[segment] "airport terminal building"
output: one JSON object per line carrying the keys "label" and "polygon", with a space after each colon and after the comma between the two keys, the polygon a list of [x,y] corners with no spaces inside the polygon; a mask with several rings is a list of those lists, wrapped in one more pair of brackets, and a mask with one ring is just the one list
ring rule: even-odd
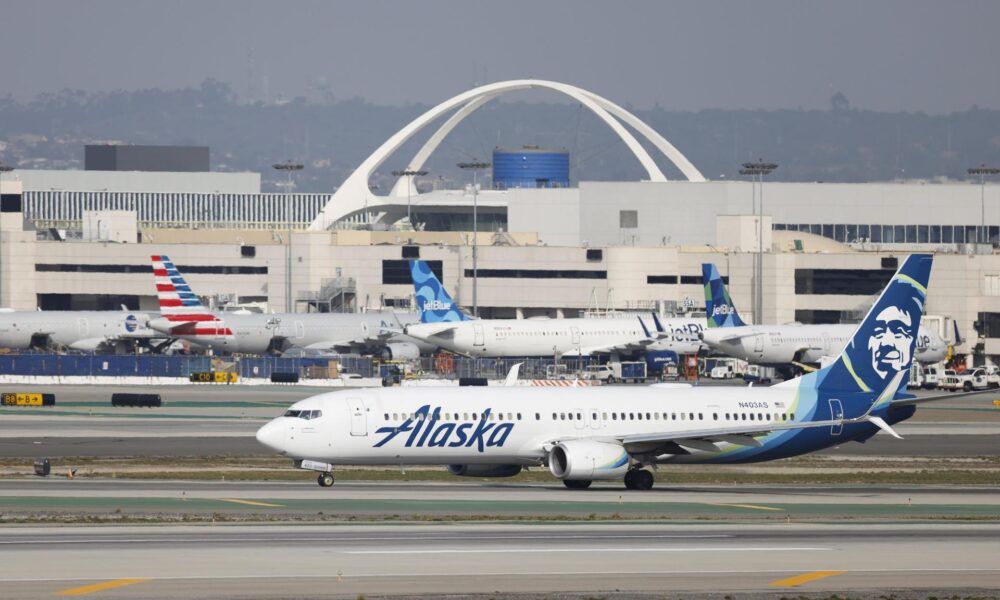
{"label": "airport terminal building", "polygon": [[[157,309],[149,256],[169,255],[198,294],[215,304],[254,303],[273,311],[356,311],[386,306],[409,307],[413,297],[406,260],[419,257],[441,267],[444,283],[462,305],[471,306],[474,279],[482,317],[573,316],[610,310],[655,310],[664,314],[702,310],[701,263],[713,261],[728,280],[734,301],[747,318],[766,323],[848,322],[861,316],[906,253],[918,251],[937,254],[926,314],[945,339],[951,339],[954,320],[966,341],[957,351],[986,359],[1000,354],[1000,188],[988,182],[896,182],[853,184],[708,181],[656,132],[646,137],[687,180],[667,179],[645,151],[635,153],[650,175],[647,181],[601,182],[561,180],[560,157],[531,148],[525,154],[545,156],[544,176],[520,173],[484,174],[482,188],[422,190],[420,182],[401,178],[387,196],[375,196],[366,180],[403,142],[449,108],[461,112],[483,97],[472,90],[437,107],[388,140],[333,194],[261,194],[259,173],[215,173],[196,161],[186,170],[13,171],[0,176],[0,306],[13,309]],[[645,136],[621,108],[588,92],[583,98]],[[407,165],[417,171],[453,123],[451,117]],[[763,266],[761,315],[752,314],[751,289],[758,252]],[[478,242],[477,277],[473,278],[473,241]],[[479,233],[472,232],[472,204],[476,204]],[[484,86],[486,95],[503,93],[501,88]],[[525,79],[520,86],[552,84]],[[125,153],[116,159],[135,169]],[[405,220],[409,203],[414,223]]]}

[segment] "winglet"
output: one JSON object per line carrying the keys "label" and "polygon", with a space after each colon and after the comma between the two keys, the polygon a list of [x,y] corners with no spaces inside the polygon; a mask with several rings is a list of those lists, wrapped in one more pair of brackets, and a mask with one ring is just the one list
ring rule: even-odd
{"label": "winglet", "polygon": [[961,345],[964,341],[960,333],[958,325],[957,320],[953,320],[954,336],[954,341],[952,345],[957,346]]}
{"label": "winglet", "polygon": [[652,337],[648,329],[645,325],[641,318],[642,317],[637,317],[639,321],[641,327],[643,331],[646,338],[648,338]]}
{"label": "winglet", "polygon": [[519,374],[519,370],[523,363],[515,363],[510,369],[506,377],[503,385],[506,387],[516,386]]}

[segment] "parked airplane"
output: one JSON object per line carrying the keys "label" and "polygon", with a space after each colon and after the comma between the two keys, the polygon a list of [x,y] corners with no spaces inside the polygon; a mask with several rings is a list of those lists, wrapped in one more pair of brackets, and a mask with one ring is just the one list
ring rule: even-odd
{"label": "parked airplane", "polygon": [[149,328],[148,323],[153,316],[147,312],[116,311],[0,311],[0,347],[22,350],[33,349],[67,349],[91,352],[124,352],[132,349],[137,344],[148,344],[156,340],[165,340],[166,336]]}
{"label": "parked airplane", "polygon": [[694,387],[684,384],[655,384],[647,387],[543,388],[438,388],[429,399],[428,389],[396,388],[354,390],[326,393],[299,401],[258,431],[256,437],[264,445],[295,460],[296,467],[319,471],[318,483],[332,486],[334,465],[447,465],[452,474],[473,476],[511,476],[528,466],[545,466],[569,488],[587,488],[593,480],[623,479],[629,489],[650,489],[654,474],[645,467],[673,463],[741,463],[771,460],[804,454],[852,441],[864,441],[882,431],[899,438],[891,426],[914,415],[917,403],[949,396],[914,397],[905,393],[932,264],[931,255],[914,255],[905,260],[836,360],[825,368],[771,387]]}
{"label": "parked airplane", "polygon": [[[703,282],[705,287],[706,307],[708,326],[701,334],[702,340],[715,351],[757,364],[781,366],[795,364],[817,364],[835,357],[852,337],[857,326],[848,324],[821,324],[747,325],[741,318],[716,267],[712,264],[703,264]],[[916,339],[915,360],[925,364],[933,364],[944,360],[948,353],[948,344],[931,329],[921,326]]]}
{"label": "parked airplane", "polygon": [[629,354],[655,350],[669,350],[685,354],[696,353],[701,346],[698,335],[704,323],[696,319],[661,319],[651,314],[652,325],[648,326],[639,315],[612,318],[520,319],[474,319],[459,309],[425,261],[411,260],[410,265],[421,323],[406,326],[406,334],[463,355],[485,357],[573,356],[601,354]]}
{"label": "parked airplane", "polygon": [[434,347],[402,334],[401,327],[416,320],[411,314],[377,312],[356,314],[342,313],[227,313],[208,311],[167,256],[153,255],[153,270],[162,316],[149,322],[149,326],[159,332],[217,350],[246,353],[285,352],[294,349],[305,351],[379,351],[386,358],[398,359],[417,358],[422,352],[432,352]]}

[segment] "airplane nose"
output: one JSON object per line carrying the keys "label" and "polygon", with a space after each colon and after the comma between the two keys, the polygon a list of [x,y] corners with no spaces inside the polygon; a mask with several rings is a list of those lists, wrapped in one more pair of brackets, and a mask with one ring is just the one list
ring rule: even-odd
{"label": "airplane nose", "polygon": [[283,444],[285,440],[284,431],[286,430],[275,421],[270,421],[263,426],[257,431],[256,436],[257,441],[263,445],[273,450],[280,452],[284,452],[283,448]]}

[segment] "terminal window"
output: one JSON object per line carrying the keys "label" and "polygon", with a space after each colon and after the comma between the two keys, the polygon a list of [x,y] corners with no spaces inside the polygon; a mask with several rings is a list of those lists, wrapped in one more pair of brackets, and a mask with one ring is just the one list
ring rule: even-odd
{"label": "terminal window", "polygon": [[874,295],[880,293],[885,287],[895,272],[891,269],[876,269],[872,270],[854,269],[795,269],[795,294],[824,295]]}

